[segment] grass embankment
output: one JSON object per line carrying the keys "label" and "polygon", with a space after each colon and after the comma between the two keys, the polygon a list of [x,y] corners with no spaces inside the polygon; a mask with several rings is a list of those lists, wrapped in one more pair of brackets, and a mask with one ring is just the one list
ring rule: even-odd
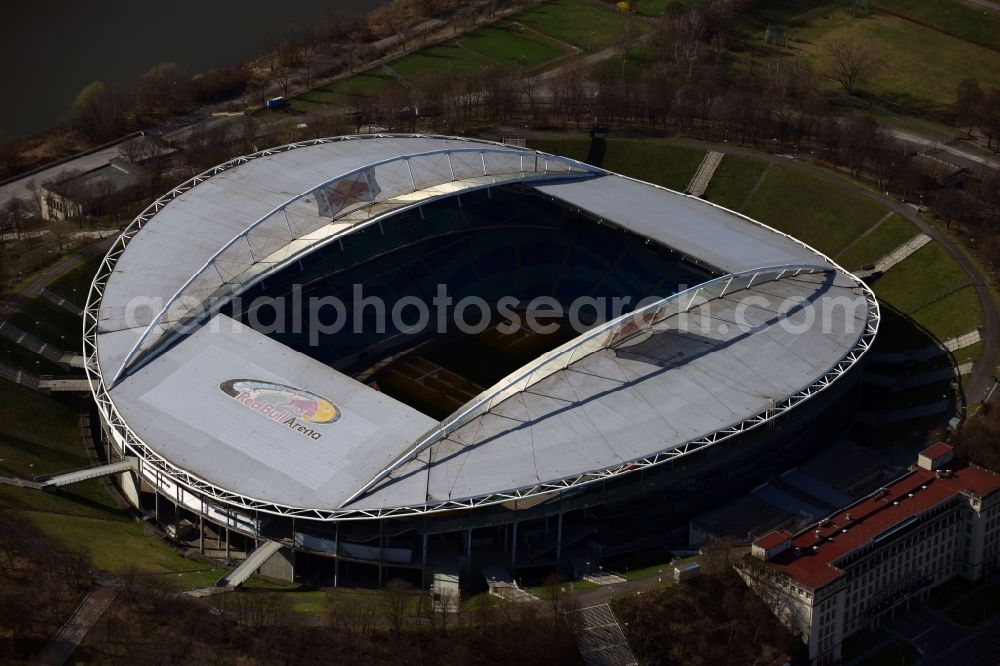
{"label": "grass embankment", "polygon": [[104,257],[105,253],[101,252],[82,263],[55,280],[48,286],[48,290],[58,294],[70,302],[82,308],[85,306],[90,286]]}
{"label": "grass embankment", "polygon": [[82,319],[64,308],[40,296],[25,301],[9,318],[15,325],[63,351],[79,351],[82,344]]}
{"label": "grass embankment", "polygon": [[0,336],[0,363],[16,369],[20,369],[33,374],[58,374],[66,372],[62,367],[37,354],[30,351],[7,337]]}
{"label": "grass embankment", "polygon": [[795,237],[829,255],[839,252],[883,217],[887,210],[884,206],[854,191],[781,166],[774,166],[749,202],[745,211],[747,215]]}
{"label": "grass embankment", "polygon": [[590,138],[582,138],[572,137],[570,138],[557,138],[529,139],[527,142],[527,147],[544,152],[567,157],[580,161],[585,161],[588,154],[590,143]]}
{"label": "grass embankment", "polygon": [[609,139],[602,166],[610,170],[675,190],[683,192],[689,183],[706,153],[706,150],[653,142]]}
{"label": "grass embankment", "polygon": [[[206,565],[185,559],[157,536],[145,536],[143,526],[136,522],[116,505],[99,480],[90,480],[53,493],[0,485],[0,505],[39,528],[50,539],[70,550],[85,545],[95,566],[109,572],[122,573],[128,565],[136,565],[141,573],[162,574],[207,569]],[[0,379],[0,474],[27,478],[80,468],[90,464],[83,442],[79,413],[71,407],[55,399]],[[178,579],[170,584],[177,589],[188,587],[188,580]],[[211,583],[222,575],[218,571]]]}
{"label": "grass embankment", "polygon": [[856,270],[865,265],[874,263],[917,235],[918,231],[914,224],[899,214],[894,213],[879,224],[874,231],[847,247],[833,258],[848,270]]}
{"label": "grass embankment", "polygon": [[763,160],[751,157],[729,154],[724,157],[713,177],[704,195],[705,199],[732,210],[738,210],[754,187],[767,165]]}
{"label": "grass embankment", "polygon": [[[707,152],[702,149],[678,146],[660,142],[619,139],[608,139],[600,166],[609,170],[683,192]],[[533,139],[528,141],[528,147],[582,161],[587,161],[591,139],[578,137],[550,139]]]}
{"label": "grass embankment", "polygon": [[[941,340],[965,333],[980,325],[982,318],[974,287],[968,283],[967,278],[945,249],[935,242],[931,242],[894,267],[872,284],[879,299],[909,316]],[[962,358],[968,358],[971,351],[965,350]]]}

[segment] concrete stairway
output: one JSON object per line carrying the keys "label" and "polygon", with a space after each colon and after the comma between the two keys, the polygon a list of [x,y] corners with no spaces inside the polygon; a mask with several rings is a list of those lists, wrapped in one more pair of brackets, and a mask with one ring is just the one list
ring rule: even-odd
{"label": "concrete stairway", "polygon": [[866,279],[873,275],[886,272],[894,266],[907,258],[929,242],[931,241],[930,237],[924,234],[919,234],[900,246],[881,259],[876,262],[873,269],[865,271],[859,271],[855,273],[859,278]]}
{"label": "concrete stairway", "polygon": [[573,633],[582,657],[588,666],[628,666],[638,664],[630,648],[620,625],[608,603],[604,603],[564,614],[564,616]]}
{"label": "concrete stairway", "polygon": [[724,156],[724,153],[715,151],[709,151],[699,166],[697,171],[687,187],[687,193],[693,196],[699,197],[704,194]]}
{"label": "concrete stairway", "polygon": [[236,588],[243,583],[261,567],[266,561],[280,550],[283,545],[276,541],[264,540],[241,564],[218,580],[216,586]]}

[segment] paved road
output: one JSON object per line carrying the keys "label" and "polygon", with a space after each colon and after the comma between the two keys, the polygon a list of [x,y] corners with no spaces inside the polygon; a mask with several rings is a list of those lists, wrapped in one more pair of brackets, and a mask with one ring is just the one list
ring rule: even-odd
{"label": "paved road", "polygon": [[63,626],[55,637],[49,641],[36,662],[48,666],[61,666],[67,662],[70,657],[92,628],[107,610],[118,593],[117,587],[99,585],[94,588],[84,599],[68,622]]}
{"label": "paved road", "polygon": [[997,3],[990,0],[964,0],[966,4],[974,6],[981,9],[985,9],[987,11],[1000,14],[1000,4]]}
{"label": "paved road", "polygon": [[990,152],[957,142],[941,142],[903,130],[890,129],[892,136],[905,145],[918,152],[937,150],[948,154],[946,158],[961,167],[976,169],[985,166],[993,168],[1000,168],[1000,156]]}
{"label": "paved road", "polygon": [[114,235],[103,241],[99,241],[66,256],[35,276],[7,301],[0,303],[0,320],[5,319],[21,303],[40,294],[43,290],[58,278],[72,270],[98,253],[106,253]]}

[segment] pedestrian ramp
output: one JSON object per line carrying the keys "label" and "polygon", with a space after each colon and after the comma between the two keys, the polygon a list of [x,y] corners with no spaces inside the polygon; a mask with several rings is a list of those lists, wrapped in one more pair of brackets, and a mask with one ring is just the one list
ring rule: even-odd
{"label": "pedestrian ramp", "polygon": [[121,473],[138,470],[138,463],[136,458],[127,458],[126,460],[99,466],[84,468],[39,480],[43,489],[47,488],[60,487],[77,483],[88,480]]}

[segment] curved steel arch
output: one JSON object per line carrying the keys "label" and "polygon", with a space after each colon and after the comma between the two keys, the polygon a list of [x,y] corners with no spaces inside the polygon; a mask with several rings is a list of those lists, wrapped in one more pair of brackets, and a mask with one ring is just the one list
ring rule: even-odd
{"label": "curved steel arch", "polygon": [[700,304],[767,281],[776,281],[787,275],[796,276],[804,273],[835,272],[834,267],[815,264],[796,264],[772,266],[724,275],[662,299],[597,326],[570,340],[504,378],[468,402],[434,428],[420,437],[411,448],[401,454],[366,482],[363,486],[339,506],[343,507],[358,499],[400,467],[415,458],[423,451],[505,400],[589,355],[642,333],[668,318],[680,313],[687,312],[701,296]]}
{"label": "curved steel arch", "polygon": [[[504,182],[521,182],[589,176],[608,172],[570,159],[518,148],[479,147],[474,148],[446,148],[396,156],[363,165],[337,175],[287,199],[251,223],[219,248],[178,288],[146,326],[142,334],[130,349],[111,381],[112,385],[118,381],[139,354],[144,352],[143,346],[155,329],[162,324],[163,318],[194,282],[207,273],[227,251],[243,240],[249,241],[250,233],[279,213],[285,214],[288,207],[306,197],[332,184],[392,163],[405,161],[414,193],[434,186],[417,187],[409,164],[412,159],[442,155],[447,156],[451,178],[435,186],[450,182],[463,182],[468,179],[457,178],[451,156],[458,154],[479,154],[483,172],[476,177],[493,177],[495,186],[497,177],[510,174],[520,174]],[[491,173],[486,158],[487,154],[502,154],[521,157],[518,171]],[[406,208],[420,205],[438,197],[433,194],[421,199],[411,201],[388,214],[397,213]],[[550,172],[548,165],[549,160],[565,165],[567,170]],[[355,211],[355,209],[343,211],[331,218],[331,223]],[[525,159],[528,155],[535,158],[530,172],[526,170]],[[392,199],[379,201],[374,196],[367,205],[388,204]],[[263,278],[262,273],[246,284],[240,284],[243,289]],[[301,255],[297,253],[281,263],[285,265]],[[545,159],[539,172],[538,158],[540,154]],[[220,274],[220,287],[228,283]],[[295,240],[289,224],[290,242]],[[251,268],[258,263],[254,259],[250,264]],[[372,218],[385,219],[386,214]],[[317,248],[310,247],[309,252]]]}
{"label": "curved steel arch", "polygon": [[[700,438],[646,457],[604,469],[586,471],[572,477],[468,498],[428,501],[410,506],[370,509],[323,509],[286,505],[251,497],[219,487],[163,458],[137,435],[122,416],[111,397],[101,371],[97,342],[100,307],[107,281],[118,259],[132,237],[170,201],[213,176],[251,160],[300,148],[342,141],[392,137],[443,138],[481,143],[487,142],[434,135],[412,134],[408,135],[373,135],[334,137],[294,143],[235,158],[199,174],[170,190],[142,211],[115,241],[104,258],[91,284],[83,319],[84,368],[97,406],[113,437],[123,459],[130,453],[137,456],[140,472],[148,479],[162,475],[189,492],[238,509],[325,521],[348,521],[419,515],[473,508],[540,496],[609,479],[693,453],[770,422],[829,388],[864,356],[874,340],[880,321],[880,309],[872,291],[866,284],[821,253],[798,240],[793,240],[828,262],[837,271],[849,277],[864,294],[867,305],[865,330],[853,347],[813,382],[757,414]],[[788,236],[750,218],[733,213],[778,235]]]}

